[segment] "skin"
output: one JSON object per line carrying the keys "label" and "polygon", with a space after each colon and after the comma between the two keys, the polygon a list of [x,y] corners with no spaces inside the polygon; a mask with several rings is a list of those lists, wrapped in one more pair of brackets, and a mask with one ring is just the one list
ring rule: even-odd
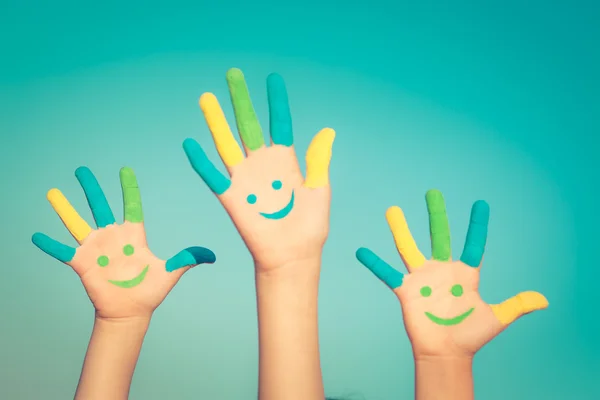
{"label": "skin", "polygon": [[[317,299],[322,250],[328,234],[329,226],[330,192],[328,172],[332,146],[335,134],[332,129],[325,128],[313,138],[306,155],[307,167],[306,178],[302,175],[293,145],[291,118],[285,87],[279,75],[270,75],[266,82],[269,99],[271,146],[266,145],[241,71],[233,69],[226,73],[243,150],[238,145],[224,116],[216,97],[209,93],[201,96],[200,105],[220,155],[228,171],[228,177],[219,176],[199,145],[192,139],[184,141],[184,148],[194,169],[217,196],[230,216],[251,254],[255,263],[259,333],[259,400],[291,400],[324,399],[319,356],[317,319]],[[275,190],[273,181],[281,181],[281,187]],[[255,201],[247,202],[249,194],[255,196]],[[277,214],[283,208],[288,213]]]}
{"label": "skin", "polygon": [[459,260],[453,260],[450,251],[450,231],[443,198],[439,191],[431,190],[427,195],[433,258],[429,261],[422,255],[410,233],[402,210],[397,207],[390,208],[386,214],[399,253],[410,274],[404,275],[394,269],[369,250],[364,248],[357,251],[359,260],[394,291],[401,304],[405,327],[412,345],[415,360],[416,380],[416,398],[420,400],[449,399],[464,400],[473,399],[472,360],[476,352],[518,318],[533,311],[546,308],[549,302],[538,292],[524,292],[500,304],[491,305],[482,300],[478,291],[481,265],[487,234],[489,207],[485,202],[479,201],[474,204],[464,250]]}
{"label": "skin", "polygon": [[[97,183],[87,168],[80,168],[77,173],[90,203],[98,228],[93,231],[56,188],[50,191],[48,197],[53,207],[80,245],[76,250],[55,241],[37,232],[31,240],[42,250],[69,265],[79,277],[95,309],[95,322],[75,397],[76,400],[127,399],[134,370],[152,314],[187,270],[199,263],[214,262],[214,253],[202,248],[188,248],[168,261],[161,260],[153,254],[147,245],[137,181],[131,169],[125,168],[121,170],[121,179],[125,201],[125,221],[121,224],[114,223],[114,218]],[[167,264],[177,267],[171,273],[167,269]],[[190,251],[194,251],[197,257],[191,258]],[[194,259],[189,264],[184,261]]]}

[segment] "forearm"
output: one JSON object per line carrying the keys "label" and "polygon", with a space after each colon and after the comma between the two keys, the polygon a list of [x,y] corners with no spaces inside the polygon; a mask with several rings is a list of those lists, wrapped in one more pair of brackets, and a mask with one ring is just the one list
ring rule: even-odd
{"label": "forearm", "polygon": [[268,273],[257,273],[256,278],[259,331],[259,400],[323,400],[324,394],[320,363],[318,337],[318,311],[319,259],[286,266]]}
{"label": "forearm", "polygon": [[474,399],[472,371],[472,358],[468,357],[463,358],[451,357],[420,357],[415,360],[415,376],[416,400],[470,400]]}
{"label": "forearm", "polygon": [[149,318],[113,320],[96,319],[83,366],[82,372],[74,400],[128,400],[131,381],[149,323]]}

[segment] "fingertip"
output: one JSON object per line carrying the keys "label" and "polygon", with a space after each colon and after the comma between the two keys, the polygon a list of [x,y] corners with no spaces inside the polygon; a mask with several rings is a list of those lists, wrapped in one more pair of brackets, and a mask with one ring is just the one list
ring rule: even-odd
{"label": "fingertip", "polygon": [[443,196],[440,190],[436,189],[431,189],[426,192],[426,200],[429,201],[438,199],[442,198],[443,200]]}
{"label": "fingertip", "polygon": [[[484,219],[485,220],[489,219],[490,212],[490,208],[488,203],[484,200],[478,200],[473,204],[472,209],[472,214],[480,219]],[[487,222],[485,221],[480,221],[483,222]]]}
{"label": "fingertip", "polygon": [[37,232],[32,235],[31,240],[33,244],[39,247],[38,244],[45,239],[45,235],[39,232]]}
{"label": "fingertip", "polygon": [[79,166],[75,171],[75,176],[80,180],[84,177],[89,175],[93,173],[91,171],[88,167],[84,166]]}
{"label": "fingertip", "polygon": [[360,261],[363,265],[367,266],[370,265],[374,262],[377,257],[370,249],[364,247],[360,247],[362,248],[357,249],[355,255],[359,262]]}
{"label": "fingertip", "polygon": [[218,101],[216,97],[213,93],[207,92],[201,95],[199,99],[199,105],[202,110],[202,111],[206,111],[206,107],[207,109],[211,104],[212,103],[218,102]]}
{"label": "fingertip", "polygon": [[276,73],[270,73],[267,77],[267,85],[270,86],[279,86],[284,85],[284,80],[282,76],[280,74]]}
{"label": "fingertip", "polygon": [[55,188],[53,188],[49,190],[46,195],[48,201],[52,202],[54,200],[58,198],[64,197],[62,193],[59,189]]}
{"label": "fingertip", "polygon": [[230,68],[226,73],[226,79],[229,81],[239,80],[243,80],[244,78],[243,71],[242,73],[241,69],[237,68],[233,67],[235,68]]}
{"label": "fingertip", "polygon": [[387,220],[394,220],[400,218],[404,218],[404,214],[401,208],[397,206],[391,206],[386,210],[385,215]]}

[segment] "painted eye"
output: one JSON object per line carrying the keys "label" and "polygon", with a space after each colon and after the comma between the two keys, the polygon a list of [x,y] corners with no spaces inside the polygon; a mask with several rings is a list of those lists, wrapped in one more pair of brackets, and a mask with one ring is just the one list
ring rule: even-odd
{"label": "painted eye", "polygon": [[278,190],[282,188],[282,182],[278,180],[276,180],[272,182],[272,187],[274,190]]}
{"label": "painted eye", "polygon": [[253,194],[251,194],[247,196],[247,202],[250,204],[255,204],[257,200],[257,196]]}
{"label": "painted eye", "polygon": [[134,254],[134,248],[132,245],[128,244],[123,247],[123,254],[127,256],[130,256]]}
{"label": "painted eye", "polygon": [[109,259],[107,256],[103,255],[97,258],[97,264],[101,267],[106,267],[109,263]]}
{"label": "painted eye", "polygon": [[460,297],[463,293],[463,289],[462,285],[458,284],[455,285],[451,287],[451,293],[453,296]]}
{"label": "painted eye", "polygon": [[428,297],[432,294],[432,290],[431,287],[427,286],[425,286],[420,289],[420,294],[424,297]]}

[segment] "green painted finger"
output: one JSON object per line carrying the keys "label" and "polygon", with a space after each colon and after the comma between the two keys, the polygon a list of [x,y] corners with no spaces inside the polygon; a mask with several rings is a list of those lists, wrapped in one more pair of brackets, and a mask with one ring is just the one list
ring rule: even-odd
{"label": "green painted finger", "polygon": [[440,261],[449,261],[451,257],[450,232],[448,219],[446,211],[445,202],[442,193],[438,190],[433,189],[428,191],[426,194],[426,201],[428,210],[429,218],[430,233],[432,245],[432,259]]}
{"label": "green painted finger", "polygon": [[250,95],[242,71],[236,68],[232,68],[227,72],[226,77],[239,133],[246,148],[252,151],[256,150],[264,145],[265,143],[261,127],[251,101]]}
{"label": "green painted finger", "polygon": [[124,220],[135,223],[139,223],[143,222],[143,214],[141,202],[141,196],[136,177],[133,170],[129,167],[125,167],[120,170],[120,178],[123,196],[124,212]]}

